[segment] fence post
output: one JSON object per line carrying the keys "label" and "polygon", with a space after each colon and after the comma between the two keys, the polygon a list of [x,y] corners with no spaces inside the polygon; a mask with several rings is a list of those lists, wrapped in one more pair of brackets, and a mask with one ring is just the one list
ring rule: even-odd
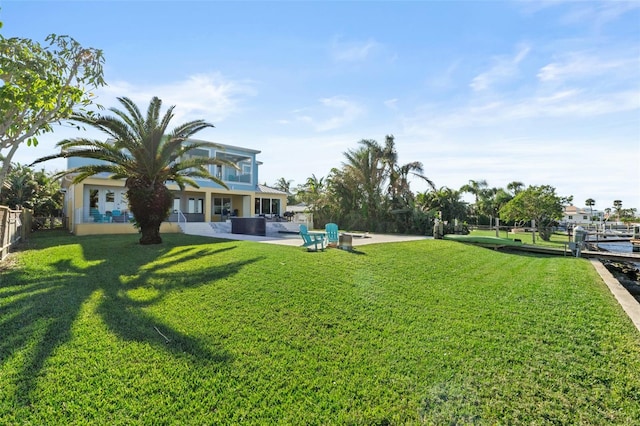
{"label": "fence post", "polygon": [[21,238],[24,242],[27,238],[32,229],[33,219],[33,210],[23,208],[21,212],[20,217],[22,225],[20,232]]}

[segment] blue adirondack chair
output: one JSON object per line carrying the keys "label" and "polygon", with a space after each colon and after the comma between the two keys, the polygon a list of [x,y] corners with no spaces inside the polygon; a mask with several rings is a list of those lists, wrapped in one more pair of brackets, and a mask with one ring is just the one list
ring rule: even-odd
{"label": "blue adirondack chair", "polygon": [[327,223],[325,226],[325,231],[327,236],[328,246],[332,246],[335,247],[338,245],[339,239],[339,232],[338,225],[334,223]]}
{"label": "blue adirondack chair", "polygon": [[299,233],[303,240],[303,246],[307,248],[307,250],[311,251],[324,250],[326,242],[326,235],[323,233],[314,232],[310,233],[306,225],[301,224],[299,227]]}
{"label": "blue adirondack chair", "polygon": [[96,208],[90,208],[90,215],[93,219],[94,222],[100,223],[105,222],[107,221],[104,215],[100,213],[98,209]]}

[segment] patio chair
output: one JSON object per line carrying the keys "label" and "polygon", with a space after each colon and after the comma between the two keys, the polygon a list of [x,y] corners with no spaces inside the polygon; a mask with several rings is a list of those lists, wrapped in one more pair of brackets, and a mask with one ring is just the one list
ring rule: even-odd
{"label": "patio chair", "polygon": [[325,230],[327,237],[327,241],[328,241],[327,245],[330,247],[337,247],[339,239],[339,234],[338,225],[334,223],[327,223],[325,226]]}
{"label": "patio chair", "polygon": [[312,232],[310,233],[306,225],[301,224],[299,227],[299,233],[303,240],[303,246],[307,248],[308,251],[317,251],[319,247],[321,251],[324,250],[326,242],[326,233]]}
{"label": "patio chair", "polygon": [[101,214],[99,210],[96,208],[90,208],[90,215],[95,223],[102,223],[108,221],[103,214]]}
{"label": "patio chair", "polygon": [[113,223],[114,222],[123,222],[125,221],[125,217],[122,214],[121,210],[113,210],[111,215]]}

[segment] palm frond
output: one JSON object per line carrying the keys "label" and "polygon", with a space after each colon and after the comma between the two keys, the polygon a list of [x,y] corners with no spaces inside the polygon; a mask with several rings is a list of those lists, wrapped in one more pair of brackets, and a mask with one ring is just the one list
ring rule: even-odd
{"label": "palm frond", "polygon": [[119,97],[118,100],[125,108],[128,114],[128,115],[122,111],[115,108],[111,108],[110,110],[119,116],[131,129],[135,131],[138,138],[145,134],[144,119],[139,109],[135,103],[130,99],[126,97]]}

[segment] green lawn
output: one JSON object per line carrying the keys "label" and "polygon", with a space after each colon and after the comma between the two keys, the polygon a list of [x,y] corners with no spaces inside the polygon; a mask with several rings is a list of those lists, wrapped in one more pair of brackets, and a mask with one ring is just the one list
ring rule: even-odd
{"label": "green lawn", "polygon": [[[558,232],[552,234],[549,241],[542,240],[536,232],[535,245],[562,249],[570,241],[568,235],[565,233]],[[534,244],[532,234],[531,232],[525,232],[513,233],[502,230],[498,233],[501,238],[520,239],[525,244]],[[469,235],[492,236],[496,236],[495,230],[472,230]]]}
{"label": "green lawn", "polygon": [[162,246],[137,246],[137,236],[76,237],[58,233],[34,234],[28,248],[17,256],[16,265],[0,274],[0,424],[292,424],[337,425],[434,424],[640,424],[640,335],[587,261],[570,257],[545,257],[499,252],[444,240],[434,240],[361,246],[353,253],[333,249],[311,254],[301,248],[239,241],[225,241],[182,235],[165,235]]}

